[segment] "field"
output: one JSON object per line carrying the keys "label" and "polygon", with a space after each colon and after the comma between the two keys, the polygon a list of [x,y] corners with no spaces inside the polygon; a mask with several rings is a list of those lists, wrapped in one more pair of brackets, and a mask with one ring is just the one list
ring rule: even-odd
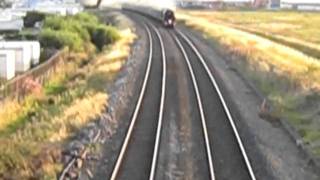
{"label": "field", "polygon": [[225,58],[230,60],[230,65],[242,72],[244,76],[257,86],[260,91],[272,102],[274,109],[270,113],[270,117],[286,119],[298,130],[305,143],[309,146],[313,153],[320,157],[320,113],[319,109],[320,105],[320,43],[320,14],[312,13],[282,12],[221,12],[179,11],[177,14],[178,19],[186,25],[204,33],[206,37],[216,44],[214,48],[222,54]]}
{"label": "field", "polygon": [[195,16],[204,17],[211,21],[216,21],[238,25],[244,27],[258,29],[258,30],[274,34],[298,39],[318,44],[320,43],[320,14],[315,13],[311,13],[283,12],[282,11],[276,12],[270,12],[266,11],[251,12],[239,12],[235,11],[217,12],[200,12],[194,11],[187,14],[197,15]]}
{"label": "field", "polygon": [[266,38],[273,40],[297,49],[311,56],[319,58],[320,56],[320,14],[314,13],[309,13],[305,12],[301,13],[288,11],[276,11],[272,12],[268,11],[250,11],[246,12],[234,11],[223,11],[219,12],[201,11],[191,11],[182,13],[190,15],[207,19],[208,21],[223,24],[242,30],[265,37]]}

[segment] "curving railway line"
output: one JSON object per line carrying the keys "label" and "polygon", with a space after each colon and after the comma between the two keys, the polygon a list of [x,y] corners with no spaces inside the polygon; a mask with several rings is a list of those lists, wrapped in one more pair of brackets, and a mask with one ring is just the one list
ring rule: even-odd
{"label": "curving railway line", "polygon": [[[256,180],[255,174],[238,131],[231,112],[215,77],[214,68],[209,64],[193,42],[189,39],[188,34],[178,29],[166,29],[154,21],[131,12],[130,15],[133,19],[142,23],[149,40],[148,59],[140,92],[128,129],[112,171],[107,179],[138,179],[199,179],[226,180],[231,179]],[[174,169],[175,173],[169,173],[173,171],[172,163],[176,165]],[[172,148],[175,140],[177,148]]]}

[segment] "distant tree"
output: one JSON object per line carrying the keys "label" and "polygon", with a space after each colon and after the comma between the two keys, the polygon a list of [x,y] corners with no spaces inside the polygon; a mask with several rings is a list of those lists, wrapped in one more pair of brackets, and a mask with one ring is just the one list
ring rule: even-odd
{"label": "distant tree", "polygon": [[97,7],[99,7],[102,1],[103,0],[98,0],[97,5]]}
{"label": "distant tree", "polygon": [[12,3],[13,3],[12,0],[0,0],[0,8],[4,8],[11,7]]}

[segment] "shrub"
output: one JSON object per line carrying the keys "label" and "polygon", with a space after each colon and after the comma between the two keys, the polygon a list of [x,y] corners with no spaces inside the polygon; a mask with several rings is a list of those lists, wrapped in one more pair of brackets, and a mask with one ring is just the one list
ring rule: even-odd
{"label": "shrub", "polygon": [[104,46],[114,42],[120,38],[120,36],[116,29],[110,26],[105,26],[99,25],[95,30],[93,34],[92,40],[93,42],[99,50],[102,50]]}
{"label": "shrub", "polygon": [[50,28],[56,30],[62,30],[67,31],[74,32],[79,34],[82,40],[86,41],[90,41],[90,37],[89,33],[86,28],[84,28],[81,22],[74,19],[74,17],[70,17],[54,16],[51,16],[47,17],[44,24],[44,28]]}
{"label": "shrub", "polygon": [[98,24],[99,22],[98,18],[95,16],[91,14],[84,12],[85,13],[80,13],[74,16],[74,20],[76,20],[83,23],[88,24]]}
{"label": "shrub", "polygon": [[80,50],[84,43],[88,43],[92,42],[98,49],[102,50],[104,46],[114,42],[120,38],[119,34],[115,28],[99,23],[98,18],[92,14],[86,13],[80,13],[76,15],[68,17],[56,16],[48,16],[45,20],[43,30],[40,36],[40,41],[44,47],[53,47],[59,49],[67,45],[71,50]]}
{"label": "shrub", "polygon": [[47,28],[43,30],[40,35],[40,42],[42,46],[47,47],[59,49],[65,47],[69,47],[71,50],[78,51],[82,50],[83,41],[79,35],[77,33],[63,30],[59,30],[57,31]]}
{"label": "shrub", "polygon": [[58,16],[50,16],[46,17],[46,18],[44,22],[43,27],[44,28],[50,28],[55,30],[59,30],[63,29],[66,25],[65,19],[62,18],[64,17]]}
{"label": "shrub", "polygon": [[86,28],[83,27],[80,22],[76,21],[72,21],[71,19],[67,20],[66,19],[66,24],[68,24],[64,26],[62,30],[68,31],[70,32],[74,32],[78,34],[81,38],[82,40],[86,42],[90,42],[90,35]]}

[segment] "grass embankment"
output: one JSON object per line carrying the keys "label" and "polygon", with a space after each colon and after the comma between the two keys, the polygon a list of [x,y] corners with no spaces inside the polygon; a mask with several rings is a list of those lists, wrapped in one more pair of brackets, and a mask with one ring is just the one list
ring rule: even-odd
{"label": "grass embankment", "polygon": [[246,12],[240,11],[223,11],[219,12],[201,11],[194,11],[186,12],[185,13],[206,19],[211,22],[222,24],[255,34],[294,48],[316,58],[320,58],[320,34],[319,36],[320,28],[320,14],[309,12],[273,11],[250,11]]}
{"label": "grass embankment", "polygon": [[[231,59],[231,64],[246,76],[250,80],[265,94],[275,107],[272,115],[288,119],[291,124],[296,127],[305,141],[311,148],[314,153],[320,157],[320,127],[319,123],[320,115],[319,109],[320,105],[320,60],[308,56],[296,50],[262,37],[221,24],[220,21],[216,22],[208,15],[204,16],[200,15],[192,15],[181,13],[177,15],[180,20],[185,21],[186,25],[201,31],[218,44],[217,49]],[[235,19],[242,19],[242,14],[240,13],[236,16],[231,16]],[[212,13],[213,18],[216,13]],[[287,19],[291,19],[289,15]]]}
{"label": "grass embankment", "polygon": [[[78,18],[83,16],[91,23],[96,22],[88,26],[93,26],[93,32],[85,32],[84,27],[75,28],[68,26],[56,28],[55,31],[49,32],[52,26],[46,25],[53,20],[50,20],[63,17],[50,17],[45,23],[45,28],[41,36],[42,40],[58,35],[57,38],[46,42],[46,46],[52,46],[61,45],[61,48],[67,46],[72,50],[69,57],[58,68],[57,73],[50,78],[43,87],[39,84],[30,80],[32,87],[30,94],[21,102],[9,99],[3,101],[0,108],[0,179],[12,178],[15,179],[55,179],[56,173],[60,171],[62,167],[60,164],[60,155],[61,145],[67,141],[67,139],[89,122],[94,120],[105,109],[108,96],[106,92],[106,87],[116,72],[120,69],[129,53],[130,45],[135,37],[130,30],[126,30],[118,31],[111,27],[101,24],[93,15],[85,14],[81,14],[78,16],[57,20],[56,23],[61,24],[74,22],[77,18],[81,23],[86,22]],[[70,45],[66,36],[60,32],[68,31],[75,34],[71,37],[81,37],[77,30],[82,33],[87,34],[93,33],[88,38],[84,36],[77,41],[71,43],[82,43],[80,44]],[[120,38],[110,41],[110,31]],[[95,46],[102,51],[96,53]],[[100,37],[99,42],[95,37]],[[103,41],[106,46],[102,46]]]}

